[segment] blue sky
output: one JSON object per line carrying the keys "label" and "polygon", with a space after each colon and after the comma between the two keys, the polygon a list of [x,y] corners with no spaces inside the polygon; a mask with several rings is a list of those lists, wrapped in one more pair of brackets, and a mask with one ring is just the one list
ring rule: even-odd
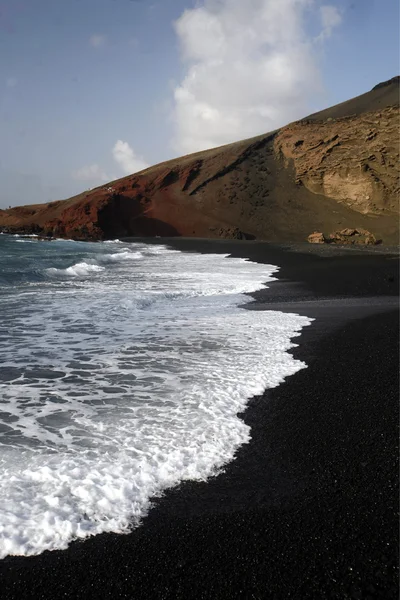
{"label": "blue sky", "polygon": [[59,199],[144,167],[178,155],[265,132],[312,112],[362,93],[399,72],[399,8],[396,0],[145,0],[0,0],[0,207]]}

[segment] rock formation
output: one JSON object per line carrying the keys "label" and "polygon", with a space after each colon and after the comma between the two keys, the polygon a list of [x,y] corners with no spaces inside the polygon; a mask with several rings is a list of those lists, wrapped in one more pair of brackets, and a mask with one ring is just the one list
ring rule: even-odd
{"label": "rock formation", "polygon": [[321,232],[313,232],[313,233],[309,235],[307,239],[309,243],[316,244],[323,244],[327,241],[323,233]]}
{"label": "rock formation", "polygon": [[325,243],[344,245],[375,245],[380,244],[382,240],[377,239],[374,234],[369,231],[362,228],[353,229],[351,228],[345,228],[342,230],[333,232],[327,237],[321,232],[314,232],[308,236],[307,241],[313,244],[327,244]]}
{"label": "rock formation", "polygon": [[[364,214],[382,214],[398,211],[398,202],[399,128],[399,112],[397,107],[389,107],[381,111],[364,113],[359,116],[347,117],[325,121],[301,121],[282,129],[277,136],[275,142],[276,151],[287,160],[293,160],[297,185],[303,185],[313,193],[322,194]],[[306,127],[307,136],[303,135]]]}
{"label": "rock formation", "polygon": [[100,239],[128,236],[171,236],[226,237],[236,239],[263,239],[271,241],[304,241],[311,232],[338,231],[348,228],[371,230],[386,243],[396,243],[398,239],[399,77],[377,86],[368,93],[313,115],[268,134],[168,161],[65,200],[36,205],[27,205],[0,211],[0,227],[6,230],[80,239]]}

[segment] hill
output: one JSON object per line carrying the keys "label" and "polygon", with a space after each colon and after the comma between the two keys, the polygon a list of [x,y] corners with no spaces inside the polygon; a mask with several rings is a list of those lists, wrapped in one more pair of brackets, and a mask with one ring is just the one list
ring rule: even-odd
{"label": "hill", "polygon": [[272,132],[250,139],[171,160],[65,200],[36,205],[28,205],[0,211],[0,227],[7,231],[31,232],[82,239],[103,239],[127,236],[179,236],[253,238],[275,241],[303,241],[313,231],[329,232],[345,228],[365,228],[390,245],[398,241],[399,146],[399,76],[374,87],[371,91]]}

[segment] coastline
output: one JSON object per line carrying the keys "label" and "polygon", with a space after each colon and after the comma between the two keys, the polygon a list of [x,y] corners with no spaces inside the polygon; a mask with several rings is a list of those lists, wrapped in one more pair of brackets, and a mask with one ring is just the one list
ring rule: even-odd
{"label": "coastline", "polygon": [[397,396],[397,320],[398,263],[393,254],[339,249],[280,247],[264,243],[205,240],[152,240],[188,251],[223,252],[281,266],[277,281],[253,295],[254,302],[245,307],[252,310],[276,309],[317,318],[295,341],[294,356],[305,361],[309,367],[288,378],[283,384],[250,401],[242,417],[251,427],[252,442],[240,448],[234,461],[227,465],[223,473],[205,483],[185,482],[158,499],[141,527],[126,536],[103,534],[82,542],[74,542],[66,551],[46,552],[36,557],[9,557],[0,562],[2,598],[332,598],[397,598],[397,483],[396,452],[398,415]]}

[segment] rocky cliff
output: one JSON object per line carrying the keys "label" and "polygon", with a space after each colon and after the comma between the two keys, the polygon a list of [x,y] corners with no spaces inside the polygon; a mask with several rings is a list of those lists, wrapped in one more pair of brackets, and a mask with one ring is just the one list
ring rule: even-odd
{"label": "rocky cliff", "polygon": [[0,211],[0,227],[10,231],[38,232],[47,235],[72,237],[80,239],[99,239],[128,236],[179,236],[255,238],[273,241],[304,241],[312,231],[332,231],[345,228],[365,228],[387,243],[396,243],[398,235],[399,153],[399,76],[375,87],[370,92],[294,123],[274,132],[218,148],[186,156],[163,163],[66,200],[37,205],[28,205]]}

